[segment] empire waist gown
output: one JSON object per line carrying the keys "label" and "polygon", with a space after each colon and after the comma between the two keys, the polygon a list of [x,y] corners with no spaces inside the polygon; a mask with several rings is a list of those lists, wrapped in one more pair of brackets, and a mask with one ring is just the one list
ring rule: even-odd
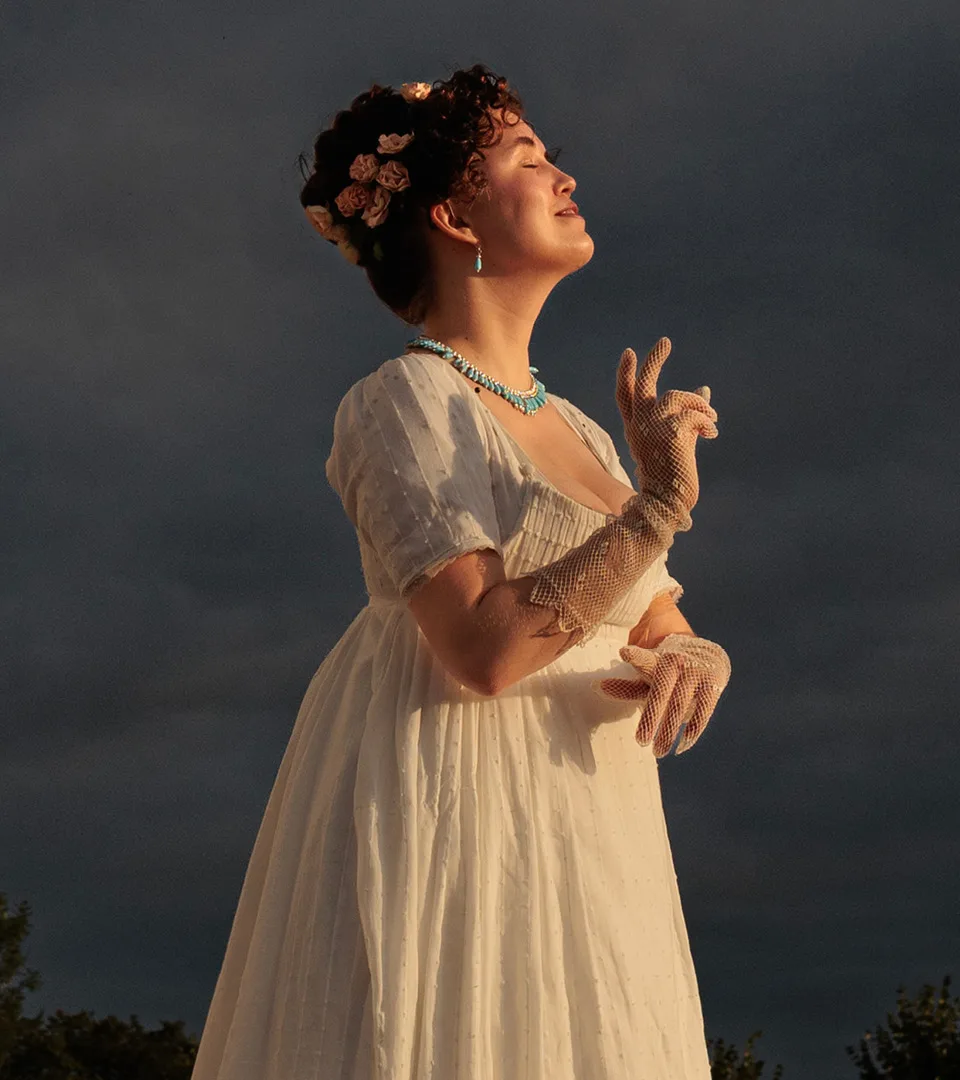
{"label": "empire waist gown", "polygon": [[[699,994],[662,807],[657,758],[636,743],[637,705],[600,698],[589,683],[604,674],[636,675],[617,655],[630,630],[658,593],[683,594],[661,556],[611,610],[593,637],[493,697],[465,689],[438,661],[403,599],[412,587],[467,551],[492,548],[503,557],[507,578],[519,577],[575,548],[608,519],[553,487],[458,372],[438,356],[409,353],[389,360],[352,386],[338,407],[327,474],[356,530],[369,600],[322,662],[307,689],[257,834],[201,1041],[192,1080],[710,1080]],[[614,477],[630,486],[609,434],[571,403],[552,393],[548,397]]]}

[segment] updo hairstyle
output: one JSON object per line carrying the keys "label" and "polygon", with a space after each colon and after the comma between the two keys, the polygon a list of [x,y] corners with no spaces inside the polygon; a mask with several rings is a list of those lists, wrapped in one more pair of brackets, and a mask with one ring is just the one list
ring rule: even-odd
{"label": "updo hairstyle", "polygon": [[[322,205],[329,210],[335,236],[349,240],[340,250],[364,269],[377,297],[407,324],[421,325],[432,302],[432,281],[426,228],[437,228],[428,215],[430,207],[448,198],[472,202],[487,186],[480,169],[484,148],[498,144],[502,132],[489,113],[506,109],[523,117],[523,104],[505,80],[480,63],[468,69],[455,71],[446,81],[434,81],[426,97],[408,100],[394,88],[376,84],[353,100],[349,108],[337,113],[331,126],[315,139],[312,169],[307,176],[308,161],[300,156],[306,180],[299,197],[303,207]],[[391,190],[386,218],[371,228],[357,212],[344,217],[335,200],[353,181],[349,170],[359,154],[377,154],[380,135],[414,135],[400,151],[381,158],[383,164],[393,160],[405,167],[410,183],[402,191]]]}

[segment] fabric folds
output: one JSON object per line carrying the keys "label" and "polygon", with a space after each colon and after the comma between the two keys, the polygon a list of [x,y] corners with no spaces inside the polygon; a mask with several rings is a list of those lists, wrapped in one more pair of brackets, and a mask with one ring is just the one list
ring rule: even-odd
{"label": "fabric folds", "polygon": [[[437,661],[402,598],[411,585],[454,553],[486,546],[501,553],[509,578],[557,557],[585,539],[606,517],[551,488],[471,395],[461,376],[437,357],[405,356],[389,361],[350,390],[338,410],[328,474],[357,530],[369,600],[322,663],[307,689],[257,835],[198,1054],[193,1080],[708,1080],[710,1073],[697,985],[662,805],[657,758],[634,741],[637,707],[596,696],[591,680],[632,671],[617,655],[628,634],[658,592],[683,593],[661,557],[621,600],[591,640],[492,698],[462,687]],[[628,483],[608,434],[568,402],[549,395],[613,475]]]}

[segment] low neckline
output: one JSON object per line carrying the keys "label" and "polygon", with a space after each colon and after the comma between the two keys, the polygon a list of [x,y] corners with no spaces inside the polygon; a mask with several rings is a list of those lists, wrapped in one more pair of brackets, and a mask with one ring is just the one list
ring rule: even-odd
{"label": "low neckline", "polygon": [[[465,380],[449,363],[445,362],[450,371],[454,374],[462,391],[476,409],[482,409],[496,427],[514,447],[517,455],[535,474],[541,484],[557,496],[578,508],[606,521],[610,517],[617,515],[612,511],[597,509],[579,501],[561,490],[549,480],[540,468],[494,413],[480,401],[474,399],[473,392],[465,384]],[[563,407],[554,400],[555,396],[548,391],[545,396],[554,406],[562,420],[584,443],[600,464],[606,474],[616,480],[606,464],[584,434],[579,431],[566,414]],[[411,355],[423,355],[418,353]]]}

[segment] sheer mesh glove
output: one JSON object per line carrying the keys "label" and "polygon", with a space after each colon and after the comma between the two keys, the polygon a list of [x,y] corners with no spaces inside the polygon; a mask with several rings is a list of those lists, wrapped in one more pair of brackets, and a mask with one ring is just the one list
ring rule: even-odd
{"label": "sheer mesh glove", "polygon": [[591,685],[599,695],[622,701],[645,700],[635,737],[642,747],[650,744],[656,734],[653,751],[658,758],[666,755],[682,725],[686,722],[686,728],[676,752],[682,753],[695,743],[705,728],[730,677],[731,667],[728,655],[721,646],[709,640],[687,634],[669,634],[652,650],[628,644],[620,649],[621,658],[635,667],[641,677],[637,680],[620,678],[596,679]]}
{"label": "sheer mesh glove", "polygon": [[717,412],[710,405],[710,388],[704,385],[695,391],[668,390],[657,399],[657,377],[672,348],[670,340],[662,336],[648,354],[637,377],[636,372],[637,357],[632,349],[626,349],[621,356],[618,372],[616,397],[623,421],[625,437],[636,466],[636,475],[640,490],[658,498],[671,508],[691,510],[699,497],[699,485],[694,453],[697,434],[713,439],[718,433],[716,428]]}
{"label": "sheer mesh glove", "polygon": [[558,615],[547,631],[577,632],[579,646],[587,643],[614,604],[673,543],[674,533],[692,528],[690,513],[699,493],[695,456],[696,436],[716,437],[716,411],[708,404],[709,387],[695,393],[670,390],[657,399],[657,376],[670,350],[670,341],[662,337],[646,358],[637,377],[635,352],[628,348],[622,353],[618,370],[616,396],[630,450],[636,462],[640,491],[581,545],[559,559],[526,575],[536,580],[528,603],[554,608]]}

